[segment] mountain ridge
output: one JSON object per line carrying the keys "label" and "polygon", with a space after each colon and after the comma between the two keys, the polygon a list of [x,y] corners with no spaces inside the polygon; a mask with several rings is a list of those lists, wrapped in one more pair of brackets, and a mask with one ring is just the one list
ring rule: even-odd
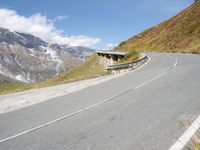
{"label": "mountain ridge", "polygon": [[172,17],[161,23],[138,34],[119,44],[115,49],[116,50],[124,49],[127,50],[149,51],[156,51],[175,52],[196,53],[200,53],[200,2],[198,1],[182,11],[173,17]]}
{"label": "mountain ridge", "polygon": [[78,47],[73,47],[66,45],[50,44],[42,40],[41,39],[30,34],[15,32],[4,28],[0,28],[0,74],[2,78],[2,76],[6,77],[6,84],[9,78],[22,82],[27,83],[33,83],[42,81],[48,79],[61,73],[80,64],[84,60],[86,59],[92,54],[93,50],[83,47],[79,48],[79,52],[73,53],[73,51]]}

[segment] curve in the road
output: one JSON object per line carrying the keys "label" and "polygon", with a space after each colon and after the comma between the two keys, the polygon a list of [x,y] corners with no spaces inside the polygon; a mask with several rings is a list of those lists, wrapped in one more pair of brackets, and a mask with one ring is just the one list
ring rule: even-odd
{"label": "curve in the road", "polygon": [[[64,116],[51,121],[45,123],[38,126],[34,127],[30,129],[17,134],[11,136],[3,139],[0,139],[0,143],[2,143],[9,140],[16,138],[23,135],[34,131],[42,128],[52,124],[63,120],[78,114],[84,111],[91,109],[109,101],[114,100],[116,98],[126,94],[132,91],[140,88],[154,81],[163,76],[175,67],[178,63],[177,61],[176,61],[173,66],[172,65],[169,69],[162,73],[149,80],[144,82],[144,83],[137,85],[137,86],[122,93],[119,93],[116,95],[107,99],[101,101],[97,103],[90,106],[89,106],[77,111],[70,114],[68,114]],[[147,62],[147,63],[150,62],[150,56],[149,59]],[[137,70],[143,67],[143,64],[142,66],[137,69]]]}
{"label": "curve in the road", "polygon": [[[37,149],[104,149],[153,149],[167,149],[181,136],[183,132],[180,127],[180,122],[185,115],[200,115],[199,89],[200,81],[199,77],[200,67],[200,56],[194,55],[149,53],[151,58],[151,62],[136,72],[132,72],[120,77],[98,85],[61,97],[50,100],[43,103],[0,115],[0,139],[5,140],[0,143],[0,148],[5,149],[24,149],[28,150]],[[20,133],[19,136],[10,136],[13,135],[19,135],[15,133]],[[5,137],[11,137],[7,141]]]}

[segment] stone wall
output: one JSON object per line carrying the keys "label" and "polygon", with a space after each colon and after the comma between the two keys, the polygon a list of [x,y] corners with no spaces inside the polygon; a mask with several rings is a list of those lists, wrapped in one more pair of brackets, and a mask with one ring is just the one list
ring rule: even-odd
{"label": "stone wall", "polygon": [[109,66],[114,64],[114,61],[110,58],[104,57],[106,56],[102,57],[104,56],[99,56],[99,63],[105,67]]}

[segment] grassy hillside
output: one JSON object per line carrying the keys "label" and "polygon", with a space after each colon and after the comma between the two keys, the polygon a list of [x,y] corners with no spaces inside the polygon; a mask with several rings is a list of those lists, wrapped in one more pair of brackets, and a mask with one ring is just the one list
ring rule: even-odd
{"label": "grassy hillside", "polygon": [[99,62],[98,57],[96,53],[94,53],[89,59],[79,66],[72,69],[68,71],[63,73],[58,76],[43,82],[42,82],[36,85],[38,86],[42,86],[42,87],[51,85],[62,84],[64,83],[76,81],[86,79],[98,77],[104,75],[108,73],[104,68],[103,66],[99,65]]}
{"label": "grassy hillside", "polygon": [[156,26],[149,29],[123,42],[117,47],[116,46],[116,50],[122,49],[129,50],[150,51],[158,51],[175,52],[179,52],[200,53],[200,2],[197,2],[192,5],[175,16],[161,23]]}
{"label": "grassy hillside", "polygon": [[21,84],[23,83],[10,84],[0,85],[0,94],[4,94],[17,92],[31,89],[44,87],[56,85],[65,83],[75,81],[86,79],[93,78],[108,74],[108,72],[102,67],[104,66],[99,65],[98,57],[96,53],[94,53],[89,59],[79,66],[74,68],[55,77],[40,83],[32,84]]}
{"label": "grassy hillside", "polygon": [[119,61],[118,63],[125,63],[137,60],[138,58],[139,60],[139,53],[138,52],[134,50],[130,50],[130,51],[126,53],[124,58]]}
{"label": "grassy hillside", "polygon": [[21,91],[30,90],[28,89],[32,89],[35,87],[31,84],[17,83],[13,84],[1,84],[0,87],[0,95],[3,94],[13,93]]}

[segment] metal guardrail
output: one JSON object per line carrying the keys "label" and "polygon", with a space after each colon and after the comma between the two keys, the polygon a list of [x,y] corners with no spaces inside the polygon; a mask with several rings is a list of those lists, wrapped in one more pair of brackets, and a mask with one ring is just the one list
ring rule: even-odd
{"label": "metal guardrail", "polygon": [[141,58],[137,60],[130,62],[126,63],[116,64],[109,66],[106,67],[107,70],[116,70],[121,69],[134,68],[146,61],[148,58],[144,53],[145,56],[144,56]]}
{"label": "metal guardrail", "polygon": [[117,55],[119,55],[123,56],[128,52],[124,51],[96,51],[96,53],[103,54]]}

